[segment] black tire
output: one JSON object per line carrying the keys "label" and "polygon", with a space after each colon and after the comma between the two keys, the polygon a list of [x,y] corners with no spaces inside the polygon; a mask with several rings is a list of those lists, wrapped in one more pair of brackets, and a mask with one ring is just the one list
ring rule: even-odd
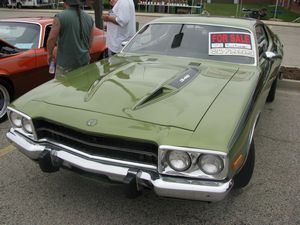
{"label": "black tire", "polygon": [[250,181],[254,170],[255,160],[255,151],[254,138],[251,143],[248,155],[246,161],[243,166],[239,173],[235,175],[233,179],[234,181],[234,186],[232,186],[236,189],[239,189],[244,187],[248,185]]}
{"label": "black tire", "polygon": [[275,98],[276,88],[277,90],[277,84],[278,78],[276,77],[272,84],[272,85],[268,94],[267,99],[266,101],[269,102],[273,102]]}
{"label": "black tire", "polygon": [[6,81],[2,80],[0,80],[0,122],[2,122],[6,120],[7,119],[7,115],[6,113],[7,107],[10,103],[11,99],[11,94],[12,90],[10,86]]}
{"label": "black tire", "polygon": [[16,7],[19,9],[23,8],[22,7],[21,3],[17,3]]}

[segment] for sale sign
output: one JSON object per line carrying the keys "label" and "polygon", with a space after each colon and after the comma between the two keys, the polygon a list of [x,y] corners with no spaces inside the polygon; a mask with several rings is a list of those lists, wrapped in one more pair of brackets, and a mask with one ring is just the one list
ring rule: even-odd
{"label": "for sale sign", "polygon": [[254,57],[254,52],[251,41],[251,36],[249,33],[239,32],[210,32],[209,35],[209,55],[238,55],[243,56]]}

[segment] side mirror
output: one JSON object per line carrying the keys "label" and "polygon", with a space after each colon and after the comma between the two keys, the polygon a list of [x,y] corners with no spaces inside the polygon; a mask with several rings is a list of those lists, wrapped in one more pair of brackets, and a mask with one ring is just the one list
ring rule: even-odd
{"label": "side mirror", "polygon": [[264,53],[263,52],[263,57],[268,60],[282,59],[282,55],[272,52],[268,51]]}
{"label": "side mirror", "polygon": [[121,44],[123,48],[126,44],[127,46],[128,41],[123,41]]}

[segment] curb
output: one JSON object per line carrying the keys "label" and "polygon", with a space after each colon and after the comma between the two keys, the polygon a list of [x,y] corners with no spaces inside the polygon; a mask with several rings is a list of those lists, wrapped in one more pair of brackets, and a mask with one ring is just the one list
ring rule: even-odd
{"label": "curb", "polygon": [[295,91],[300,92],[300,81],[296,80],[284,79],[282,79],[278,81],[278,88],[284,90],[291,91]]}
{"label": "curb", "polygon": [[285,22],[275,21],[266,20],[262,20],[266,25],[271,26],[278,26],[291,27],[300,28],[300,23]]}

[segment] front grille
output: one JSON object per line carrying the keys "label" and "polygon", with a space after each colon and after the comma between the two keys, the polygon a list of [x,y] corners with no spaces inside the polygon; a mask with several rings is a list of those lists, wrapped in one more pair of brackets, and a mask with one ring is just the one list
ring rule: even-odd
{"label": "front grille", "polygon": [[87,153],[91,155],[104,157],[133,162],[152,165],[157,166],[157,156],[158,148],[157,144],[148,141],[119,137],[95,134],[91,133],[85,133],[81,131],[73,129],[44,120],[33,120],[38,139],[45,139],[56,142],[83,152]]}

